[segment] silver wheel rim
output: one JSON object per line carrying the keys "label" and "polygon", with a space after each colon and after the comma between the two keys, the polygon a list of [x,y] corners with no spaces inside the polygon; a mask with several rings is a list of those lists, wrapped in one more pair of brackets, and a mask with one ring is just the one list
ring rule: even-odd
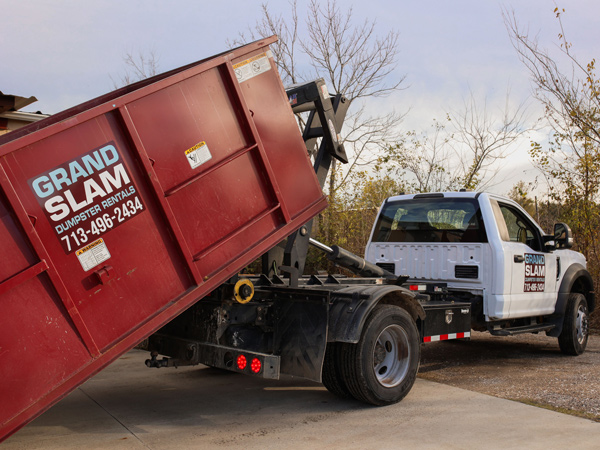
{"label": "silver wheel rim", "polygon": [[376,378],[381,385],[387,388],[391,388],[397,386],[405,377],[408,372],[410,355],[410,349],[408,337],[405,330],[398,325],[390,325],[381,332],[376,341],[373,353],[374,357],[374,370]]}
{"label": "silver wheel rim", "polygon": [[579,344],[583,344],[585,340],[588,333],[588,318],[584,306],[580,305],[577,311],[576,324],[576,332],[577,340]]}

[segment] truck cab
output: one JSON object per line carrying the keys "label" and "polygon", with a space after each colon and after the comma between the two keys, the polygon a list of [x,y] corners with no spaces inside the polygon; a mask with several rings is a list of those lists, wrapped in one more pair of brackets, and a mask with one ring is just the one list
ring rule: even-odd
{"label": "truck cab", "polygon": [[595,306],[591,277],[586,268],[586,261],[583,255],[570,249],[572,242],[570,229],[564,224],[555,225],[555,234],[547,235],[529,214],[517,203],[507,198],[487,193],[461,192],[397,195],[387,199],[382,205],[365,252],[365,259],[399,275],[408,275],[410,280],[441,282],[446,283],[449,291],[472,302],[474,311],[480,311],[472,326],[503,335],[529,331],[545,331],[549,334],[559,336],[563,328],[563,320],[569,309],[569,298],[576,294],[584,297],[586,307],[574,312],[580,337],[587,334],[587,315]]}

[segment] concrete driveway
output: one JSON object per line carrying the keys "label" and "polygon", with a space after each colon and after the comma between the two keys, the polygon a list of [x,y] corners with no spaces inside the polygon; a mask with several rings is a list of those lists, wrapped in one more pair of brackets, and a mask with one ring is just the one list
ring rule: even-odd
{"label": "concrete driveway", "polygon": [[366,406],[334,397],[318,384],[290,377],[279,381],[269,381],[216,370],[202,366],[173,369],[147,369],[143,363],[149,354],[139,350],[132,350],[79,388],[40,417],[0,445],[0,450],[19,449],[192,449],[196,448],[297,449],[400,449],[468,449],[472,448],[583,449],[598,448],[600,440],[600,423],[419,379],[408,396],[399,404],[381,408]]}

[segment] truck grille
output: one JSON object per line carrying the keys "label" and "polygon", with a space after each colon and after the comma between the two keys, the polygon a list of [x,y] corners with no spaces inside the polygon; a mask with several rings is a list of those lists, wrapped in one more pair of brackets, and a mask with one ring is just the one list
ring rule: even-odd
{"label": "truck grille", "polygon": [[479,278],[479,267],[474,265],[455,265],[455,278],[475,279]]}

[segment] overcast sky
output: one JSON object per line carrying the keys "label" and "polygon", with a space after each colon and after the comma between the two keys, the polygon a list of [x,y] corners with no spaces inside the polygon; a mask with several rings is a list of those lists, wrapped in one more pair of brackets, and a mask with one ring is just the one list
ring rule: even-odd
{"label": "overcast sky", "polygon": [[[244,0],[211,1],[97,0],[1,0],[3,23],[0,44],[3,65],[0,74],[0,92],[28,97],[34,95],[40,100],[25,109],[54,113],[112,90],[113,83],[110,77],[117,78],[124,70],[123,56],[127,52],[154,50],[159,57],[160,72],[198,60],[227,49],[227,42],[254,25],[261,14],[260,1]],[[520,22],[538,36],[545,47],[553,48],[559,30],[553,13],[554,0],[510,0],[503,2],[480,0],[424,0],[420,1],[376,0],[361,1],[339,0],[341,6],[352,5],[355,19],[376,19],[381,35],[393,29],[400,32],[401,51],[397,75],[406,75],[406,89],[391,99],[401,111],[411,108],[405,124],[408,129],[426,129],[434,117],[442,118],[445,111],[459,105],[470,91],[488,99],[488,105],[502,100],[509,85],[515,101],[523,101],[531,90],[528,77],[511,45],[501,15],[502,6],[513,9]],[[558,5],[567,9],[563,19],[568,36],[578,57],[585,62],[596,56],[600,38],[600,2],[592,0],[570,0]],[[493,190],[505,193],[513,182],[532,174],[523,151],[510,162],[505,184]],[[268,2],[273,11],[286,15],[289,11],[288,2],[279,0]],[[298,0],[300,16],[304,16],[304,0]]]}

